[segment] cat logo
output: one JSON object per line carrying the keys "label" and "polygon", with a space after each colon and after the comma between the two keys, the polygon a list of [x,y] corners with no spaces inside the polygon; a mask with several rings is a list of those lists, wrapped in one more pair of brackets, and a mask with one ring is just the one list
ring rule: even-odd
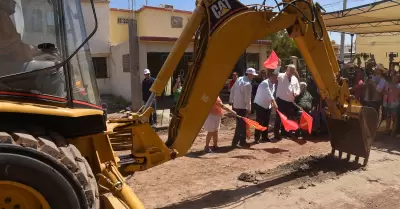
{"label": "cat logo", "polygon": [[210,34],[212,34],[215,30],[220,25],[230,17],[240,12],[248,9],[245,5],[241,4],[238,0],[208,0],[209,5],[205,4],[207,5],[210,24]]}
{"label": "cat logo", "polygon": [[220,0],[211,5],[211,10],[216,19],[219,19],[230,11],[232,8],[228,0]]}

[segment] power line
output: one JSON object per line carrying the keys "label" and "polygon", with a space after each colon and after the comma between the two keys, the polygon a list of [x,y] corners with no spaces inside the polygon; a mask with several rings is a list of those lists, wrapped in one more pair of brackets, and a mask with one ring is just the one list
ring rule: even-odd
{"label": "power line", "polygon": [[[343,3],[343,0],[335,2],[322,5],[322,6],[326,8],[329,7],[333,7]],[[367,0],[352,0],[351,3],[358,2],[362,2]]]}
{"label": "power line", "polygon": [[331,5],[336,5],[343,2],[344,1],[336,1],[338,2],[330,3],[322,5],[324,7],[329,7]]}

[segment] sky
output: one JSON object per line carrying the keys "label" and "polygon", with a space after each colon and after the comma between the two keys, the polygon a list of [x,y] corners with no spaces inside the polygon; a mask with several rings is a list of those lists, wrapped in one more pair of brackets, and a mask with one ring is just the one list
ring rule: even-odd
{"label": "sky", "polygon": [[[147,3],[148,6],[158,6],[161,4],[166,4],[173,5],[175,9],[186,10],[190,11],[194,10],[195,4],[195,0],[137,0],[133,0],[135,5],[134,8],[138,9]],[[320,3],[327,12],[335,11],[343,9],[343,0],[313,0],[316,2]],[[132,7],[132,0],[110,0],[110,6],[114,8],[118,8],[131,9]],[[378,1],[376,0],[347,0],[347,8],[355,7],[358,6]],[[338,44],[340,44],[340,40],[341,38],[340,33],[330,32],[330,36],[332,40],[333,40]],[[239,0],[244,4],[261,4],[263,0]],[[345,40],[345,44],[350,44],[351,40],[349,35],[346,35]],[[275,6],[274,0],[267,0],[267,5]],[[277,1],[280,2],[280,0]]]}

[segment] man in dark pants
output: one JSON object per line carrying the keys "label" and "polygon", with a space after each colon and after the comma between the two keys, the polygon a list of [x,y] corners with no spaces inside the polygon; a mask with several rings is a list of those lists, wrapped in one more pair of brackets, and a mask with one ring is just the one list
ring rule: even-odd
{"label": "man in dark pants", "polygon": [[[300,87],[298,79],[294,76],[293,76],[296,71],[295,65],[291,64],[287,66],[285,73],[279,73],[278,78],[277,77],[278,83],[276,97],[277,106],[279,111],[283,114],[289,118],[293,116],[296,112],[297,108],[294,103],[295,97],[300,94]],[[281,123],[281,119],[277,113],[275,121],[274,133],[275,139],[279,140],[281,139],[281,135],[286,136],[290,135],[286,131]],[[281,133],[278,131],[281,130]]]}
{"label": "man in dark pants", "polygon": [[[254,104],[256,109],[256,121],[261,125],[268,128],[270,119],[271,110],[272,106],[277,107],[274,97],[275,87],[275,82],[277,78],[277,74],[273,70],[270,74],[269,78],[261,82],[258,87],[256,95],[254,100]],[[269,142],[268,134],[268,130],[263,131],[255,130],[255,143],[258,143],[260,139],[261,134],[261,142]]]}
{"label": "man in dark pants", "polygon": [[[150,76],[150,71],[149,69],[145,69],[144,72],[145,77],[143,81],[142,82],[142,98],[144,103],[146,103],[148,99],[149,99],[151,94],[150,89],[155,80],[154,78]],[[152,115],[149,120],[150,125],[156,125],[157,123],[156,103],[156,101],[154,101],[153,106],[152,106],[154,110],[154,111]]]}
{"label": "man in dark pants", "polygon": [[[229,99],[234,111],[239,115],[237,116],[246,117],[246,114],[251,114],[251,99],[252,87],[251,82],[254,77],[257,76],[256,72],[254,68],[248,68],[246,71],[246,75],[238,78],[231,90]],[[250,146],[246,141],[246,125],[242,118],[237,117],[237,120],[234,138],[233,138],[232,142],[232,146],[235,147],[237,146],[238,142],[240,142],[240,146],[245,147]]]}

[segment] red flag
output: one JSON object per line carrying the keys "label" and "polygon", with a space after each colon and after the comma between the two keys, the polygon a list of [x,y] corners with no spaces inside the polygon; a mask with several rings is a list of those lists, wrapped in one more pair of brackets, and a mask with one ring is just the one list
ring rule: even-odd
{"label": "red flag", "polygon": [[310,115],[303,111],[300,119],[300,125],[299,123],[300,128],[307,131],[311,134],[312,130],[312,127],[313,119]]}
{"label": "red flag", "polygon": [[294,121],[290,120],[283,114],[277,110],[277,112],[279,115],[281,119],[282,123],[282,124],[284,127],[286,131],[291,131],[299,129],[299,124]]}
{"label": "red flag", "polygon": [[264,67],[267,69],[276,69],[278,65],[279,61],[279,59],[275,52],[273,50],[270,55],[266,61],[264,63]]}
{"label": "red flag", "polygon": [[263,131],[267,130],[267,127],[265,127],[261,126],[258,122],[252,120],[244,117],[241,118],[245,121],[247,128],[248,128],[252,127],[258,130]]}

